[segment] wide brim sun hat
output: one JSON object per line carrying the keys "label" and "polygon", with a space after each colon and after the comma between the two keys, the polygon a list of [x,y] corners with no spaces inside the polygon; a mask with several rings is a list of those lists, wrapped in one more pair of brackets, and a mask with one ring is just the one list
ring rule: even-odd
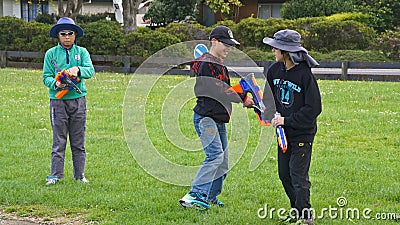
{"label": "wide brim sun hat", "polygon": [[76,38],[82,37],[84,35],[84,31],[83,30],[80,26],[76,25],[74,21],[70,18],[66,17],[63,17],[58,20],[58,21],[50,30],[49,36],[54,38],[58,38],[58,33],[63,30],[70,30],[75,32],[76,34]]}
{"label": "wide brim sun hat", "polygon": [[289,52],[297,52],[302,51],[308,53],[308,52],[305,48],[301,46],[301,36],[297,31],[291,30],[281,30],[275,33],[273,38],[265,37],[262,42],[274,48]]}

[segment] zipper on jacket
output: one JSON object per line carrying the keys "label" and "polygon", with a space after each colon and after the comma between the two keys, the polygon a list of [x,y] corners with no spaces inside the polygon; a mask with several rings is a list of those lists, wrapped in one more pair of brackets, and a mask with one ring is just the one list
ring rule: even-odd
{"label": "zipper on jacket", "polygon": [[64,49],[66,50],[66,64],[69,64],[69,56],[68,49]]}

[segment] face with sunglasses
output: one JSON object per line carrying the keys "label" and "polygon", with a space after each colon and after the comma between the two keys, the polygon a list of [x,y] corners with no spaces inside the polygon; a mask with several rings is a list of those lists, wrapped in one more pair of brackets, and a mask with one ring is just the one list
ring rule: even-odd
{"label": "face with sunglasses", "polygon": [[63,47],[68,49],[71,48],[75,41],[75,32],[70,30],[62,30],[58,33],[58,37],[60,41],[60,42]]}

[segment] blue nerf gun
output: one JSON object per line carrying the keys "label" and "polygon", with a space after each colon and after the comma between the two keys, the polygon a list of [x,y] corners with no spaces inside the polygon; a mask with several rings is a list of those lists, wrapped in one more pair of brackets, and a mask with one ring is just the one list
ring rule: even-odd
{"label": "blue nerf gun", "polygon": [[[278,142],[279,147],[281,148],[283,153],[285,153],[287,149],[287,141],[284,129],[282,126],[277,126],[276,129],[276,134]],[[280,117],[281,115],[280,113],[276,112],[275,115],[275,117]]]}
{"label": "blue nerf gun", "polygon": [[253,106],[255,112],[258,120],[261,126],[269,126],[271,125],[270,121],[265,119],[262,114],[266,109],[266,108],[262,100],[263,100],[263,95],[261,90],[257,83],[253,73],[249,73],[246,77],[242,78],[238,84],[231,87],[230,89],[234,91],[239,94],[246,94],[250,92],[252,96],[255,103]]}

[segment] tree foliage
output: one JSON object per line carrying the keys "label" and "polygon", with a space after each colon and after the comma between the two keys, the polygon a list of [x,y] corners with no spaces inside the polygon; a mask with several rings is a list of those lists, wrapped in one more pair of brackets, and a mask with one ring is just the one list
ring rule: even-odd
{"label": "tree foliage", "polygon": [[190,17],[194,17],[195,15],[196,4],[197,0],[154,0],[148,11],[144,16],[145,20],[149,19],[151,24],[160,26],[164,26],[171,22],[178,21],[183,21]]}
{"label": "tree foliage", "polygon": [[229,0],[225,1],[219,0],[206,0],[206,3],[209,7],[214,13],[221,12],[222,14],[226,14],[229,15],[233,12],[232,8],[235,7],[241,7],[242,5],[243,4],[239,1],[241,0]]}
{"label": "tree foliage", "polygon": [[353,0],[358,7],[358,11],[364,12],[365,13],[371,15],[372,20],[372,25],[377,31],[382,32],[386,30],[394,29],[395,27],[400,25],[400,1],[396,0]]}

